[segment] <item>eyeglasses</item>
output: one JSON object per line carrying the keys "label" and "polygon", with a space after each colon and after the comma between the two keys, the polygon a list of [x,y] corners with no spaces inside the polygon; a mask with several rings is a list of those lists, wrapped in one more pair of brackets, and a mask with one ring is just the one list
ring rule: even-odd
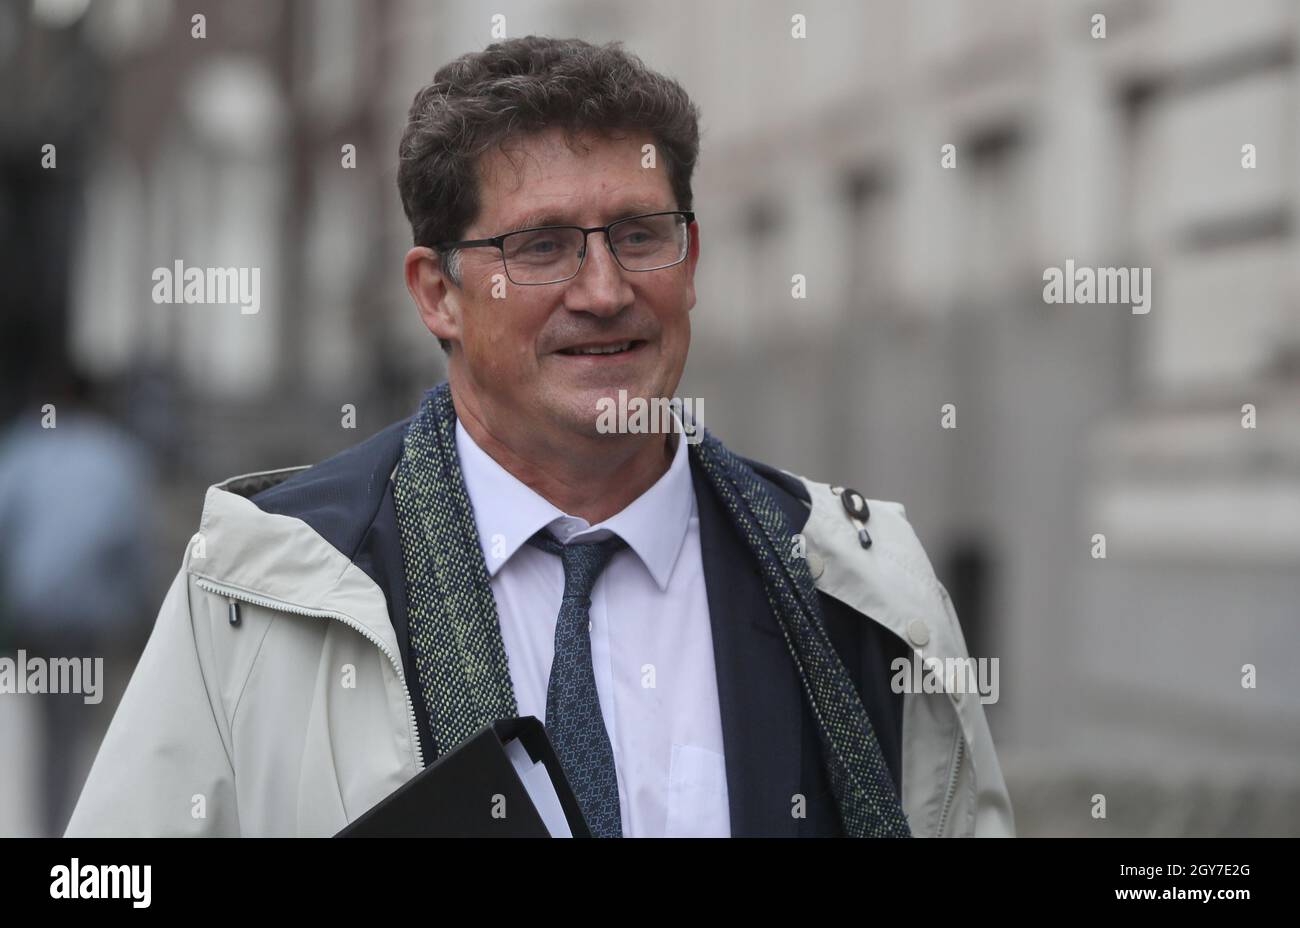
{"label": "eyeglasses", "polygon": [[500,250],[508,279],[519,286],[559,283],[577,276],[584,262],[587,251],[587,236],[594,232],[604,232],[612,256],[624,270],[636,272],[658,270],[679,264],[685,260],[689,245],[689,227],[696,217],[694,211],[667,211],[628,217],[603,226],[587,228],[561,225],[531,228],[485,239],[437,243],[435,247],[440,250],[479,247],[495,247]]}

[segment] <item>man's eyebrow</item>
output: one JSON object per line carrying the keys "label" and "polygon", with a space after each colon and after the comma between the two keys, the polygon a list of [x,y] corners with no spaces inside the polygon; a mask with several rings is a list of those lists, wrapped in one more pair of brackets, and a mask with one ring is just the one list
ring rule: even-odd
{"label": "man's eyebrow", "polygon": [[[497,234],[501,235],[536,227],[558,225],[580,225],[569,216],[549,211],[535,211],[521,217]],[[608,222],[641,214],[669,211],[672,207],[663,207],[644,201],[634,201],[613,212],[609,217]]]}

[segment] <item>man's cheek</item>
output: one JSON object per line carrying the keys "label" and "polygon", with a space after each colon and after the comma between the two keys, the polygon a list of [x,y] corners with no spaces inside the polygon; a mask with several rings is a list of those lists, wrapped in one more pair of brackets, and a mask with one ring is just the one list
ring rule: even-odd
{"label": "man's cheek", "polygon": [[491,327],[476,332],[475,343],[475,356],[478,367],[501,383],[518,382],[527,378],[535,366],[531,344],[521,340],[518,333],[501,327]]}
{"label": "man's cheek", "polygon": [[479,375],[480,379],[486,381],[496,376],[495,368],[499,360],[492,344],[491,333],[471,324],[464,331],[463,343],[466,349],[466,355],[472,366]]}

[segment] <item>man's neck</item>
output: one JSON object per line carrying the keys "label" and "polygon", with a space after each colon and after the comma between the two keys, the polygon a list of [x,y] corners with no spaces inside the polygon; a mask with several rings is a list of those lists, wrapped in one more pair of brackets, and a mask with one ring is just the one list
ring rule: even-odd
{"label": "man's neck", "polygon": [[511,475],[565,513],[582,518],[593,526],[620,512],[657,482],[670,467],[675,451],[674,435],[652,434],[567,437],[561,446],[552,448],[541,442],[523,443],[495,433],[470,404],[462,404],[453,393],[453,400],[459,420],[474,443]]}

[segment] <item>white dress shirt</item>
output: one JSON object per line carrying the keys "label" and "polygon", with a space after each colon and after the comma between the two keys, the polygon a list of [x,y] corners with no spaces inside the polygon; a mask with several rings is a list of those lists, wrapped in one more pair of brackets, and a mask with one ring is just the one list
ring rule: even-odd
{"label": "white dress shirt", "polygon": [[564,587],[562,560],[525,543],[544,526],[562,543],[597,541],[616,533],[629,546],[615,553],[593,587],[590,613],[595,682],[616,765],[623,833],[625,837],[730,836],[730,820],[712,634],[699,539],[698,517],[686,443],[678,435],[672,464],[658,481],[619,513],[596,525],[563,512],[505,470],[475,443],[458,421],[456,428],[457,451],[488,569],[520,715],[545,720],[547,686],[554,653],[554,635]]}

